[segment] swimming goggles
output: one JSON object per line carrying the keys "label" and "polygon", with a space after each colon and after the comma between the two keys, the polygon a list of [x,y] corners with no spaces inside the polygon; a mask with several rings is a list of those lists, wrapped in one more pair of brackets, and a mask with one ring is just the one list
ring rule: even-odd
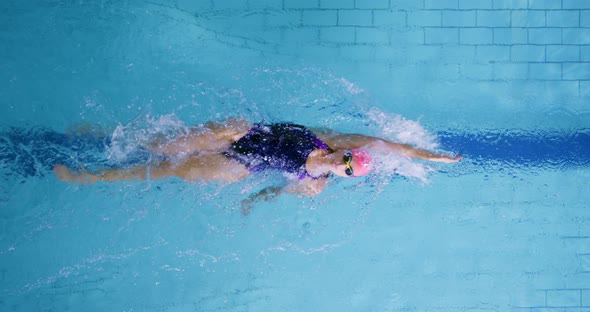
{"label": "swimming goggles", "polygon": [[346,166],[345,173],[348,176],[354,176],[354,174],[353,170],[351,166],[352,157],[352,153],[349,151],[348,151],[344,154],[343,159],[343,160]]}

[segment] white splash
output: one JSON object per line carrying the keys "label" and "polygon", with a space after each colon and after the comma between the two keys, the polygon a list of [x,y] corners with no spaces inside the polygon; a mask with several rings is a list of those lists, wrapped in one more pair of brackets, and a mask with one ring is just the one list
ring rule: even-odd
{"label": "white splash", "polygon": [[386,113],[374,108],[367,113],[368,118],[378,126],[381,131],[380,136],[397,142],[409,144],[419,148],[432,150],[438,147],[437,136],[425,130],[418,121],[408,120],[398,114]]}
{"label": "white splash", "polygon": [[435,169],[421,162],[413,162],[410,158],[395,154],[387,154],[389,155],[379,154],[375,156],[374,171],[382,174],[391,175],[395,174],[410,178],[415,178],[426,184],[429,183],[428,174],[436,170]]}
{"label": "white splash", "polygon": [[148,115],[143,118],[139,118],[124,125],[120,124],[116,127],[111,136],[111,144],[107,151],[108,160],[115,163],[125,161],[130,156],[137,152],[144,151],[156,138],[161,137],[169,138],[188,131],[188,127],[174,114],[169,114],[155,118]]}
{"label": "white splash", "polygon": [[359,87],[353,83],[348,80],[344,78],[340,78],[340,82],[347,90],[350,94],[354,95],[359,94],[365,92],[365,90]]}
{"label": "white splash", "polygon": [[[369,120],[376,124],[380,132],[378,136],[391,141],[408,144],[421,149],[433,150],[438,147],[437,136],[427,131],[418,121],[408,120],[401,116],[396,114],[388,113],[383,112],[377,109],[372,109],[367,114]],[[413,161],[411,158],[396,154],[377,154],[375,157],[376,161],[374,165],[377,172],[388,174],[395,174],[411,178],[415,178],[424,183],[428,183],[428,174],[436,170],[422,162]]]}

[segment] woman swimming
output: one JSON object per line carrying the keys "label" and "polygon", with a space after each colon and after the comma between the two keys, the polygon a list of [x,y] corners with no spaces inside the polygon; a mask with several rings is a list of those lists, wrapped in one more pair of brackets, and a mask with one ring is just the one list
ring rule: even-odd
{"label": "woman swimming", "polygon": [[267,170],[277,170],[285,173],[291,177],[289,185],[282,188],[267,188],[250,198],[251,200],[266,199],[284,192],[303,196],[312,197],[322,192],[327,185],[328,177],[332,174],[343,177],[357,177],[367,175],[371,169],[371,151],[382,153],[396,153],[406,156],[435,162],[452,163],[460,160],[462,156],[453,157],[434,153],[407,145],[373,137],[357,134],[341,134],[328,130],[317,130],[290,123],[252,124],[241,119],[231,119],[224,123],[208,123],[191,129],[188,134],[171,141],[160,140],[151,144],[152,151],[167,156],[167,159],[154,164],[139,165],[129,169],[110,169],[95,173],[84,171],[75,171],[63,165],[56,165],[53,170],[58,179],[69,182],[90,183],[101,181],[112,181],[179,177],[188,181],[218,181],[230,183],[240,181],[252,173]]}

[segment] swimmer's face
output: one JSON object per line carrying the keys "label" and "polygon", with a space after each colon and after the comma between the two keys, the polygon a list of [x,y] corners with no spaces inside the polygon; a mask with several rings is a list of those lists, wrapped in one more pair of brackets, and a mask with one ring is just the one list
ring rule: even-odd
{"label": "swimmer's face", "polygon": [[331,171],[336,175],[343,177],[354,177],[353,160],[352,153],[349,151],[337,151],[333,153],[332,161],[333,160]]}
{"label": "swimmer's face", "polygon": [[[343,177],[356,177],[365,175],[369,172],[368,167],[368,160],[366,156],[367,152],[360,150],[346,150],[344,151],[337,151],[332,154],[333,155],[332,159],[333,161],[331,171],[336,175]],[[360,160],[365,162],[359,162]]]}

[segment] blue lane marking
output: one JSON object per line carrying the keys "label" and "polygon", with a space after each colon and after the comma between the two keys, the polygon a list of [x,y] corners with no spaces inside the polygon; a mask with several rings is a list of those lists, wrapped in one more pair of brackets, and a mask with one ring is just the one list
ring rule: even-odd
{"label": "blue lane marking", "polygon": [[[537,166],[551,168],[590,167],[590,129],[580,129],[575,131],[563,132],[524,131],[519,130],[507,131],[485,131],[474,133],[447,131],[437,133],[441,144],[441,149],[464,155],[465,161],[484,166],[489,163],[523,166]],[[63,164],[72,168],[78,168],[82,165],[89,170],[101,168],[123,167],[148,162],[153,155],[144,150],[139,150],[130,155],[124,163],[113,163],[108,160],[106,151],[110,144],[110,138],[90,135],[78,135],[70,136],[44,128],[23,129],[15,128],[0,134],[0,168],[22,176],[42,176],[50,171],[55,164]]]}
{"label": "blue lane marking", "polygon": [[502,163],[513,163],[532,166],[557,167],[590,167],[590,129],[580,129],[578,130],[565,132],[521,131],[517,130],[511,131],[484,131],[477,133],[467,133],[447,131],[438,133],[442,149],[462,154],[468,159],[480,161],[494,161]]}

